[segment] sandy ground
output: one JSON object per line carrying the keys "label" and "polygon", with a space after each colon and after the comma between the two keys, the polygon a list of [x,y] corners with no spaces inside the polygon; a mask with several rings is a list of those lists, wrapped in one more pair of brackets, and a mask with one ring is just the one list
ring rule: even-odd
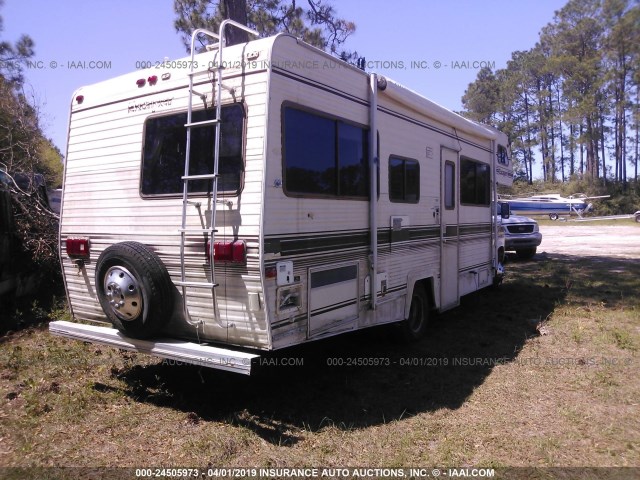
{"label": "sandy ground", "polygon": [[582,256],[596,256],[622,258],[631,258],[640,260],[640,227],[634,224],[626,225],[598,225],[596,221],[588,224],[572,225],[541,225],[540,230],[543,236],[542,244],[538,248],[538,253],[546,253]]}

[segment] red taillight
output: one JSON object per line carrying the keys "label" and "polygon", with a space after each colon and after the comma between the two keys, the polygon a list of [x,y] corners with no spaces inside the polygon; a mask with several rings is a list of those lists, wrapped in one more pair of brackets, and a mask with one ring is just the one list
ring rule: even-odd
{"label": "red taillight", "polygon": [[246,243],[243,241],[237,241],[232,244],[232,261],[238,263],[246,263]]}
{"label": "red taillight", "polygon": [[277,276],[277,269],[274,265],[273,267],[266,267],[265,270],[265,278],[276,278]]}
{"label": "red taillight", "polygon": [[149,85],[155,85],[157,82],[158,77],[154,75],[149,77],[148,76],[147,82],[148,80]]}
{"label": "red taillight", "polygon": [[231,242],[214,242],[214,261],[231,261],[232,257],[232,246]]}
{"label": "red taillight", "polygon": [[[246,243],[242,240],[235,241],[218,241],[214,242],[214,261],[238,263],[246,263]],[[210,261],[210,243],[208,240],[205,247],[206,249],[207,260]]]}
{"label": "red taillight", "polygon": [[90,254],[90,242],[89,238],[80,237],[82,238],[66,238],[66,252],[69,257],[74,258],[89,258]]}
{"label": "red taillight", "polygon": [[143,87],[145,85],[146,81],[144,78],[136,80],[136,83],[138,87]]}
{"label": "red taillight", "polygon": [[81,104],[83,102],[84,98],[84,96],[82,95],[78,95],[77,97],[76,95],[76,100],[78,104]]}

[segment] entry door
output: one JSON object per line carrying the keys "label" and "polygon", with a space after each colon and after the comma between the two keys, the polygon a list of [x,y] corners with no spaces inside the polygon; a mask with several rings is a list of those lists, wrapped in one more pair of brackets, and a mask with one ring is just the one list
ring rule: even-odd
{"label": "entry door", "polygon": [[444,147],[441,150],[441,203],[440,207],[441,237],[441,267],[440,290],[440,310],[446,310],[459,305],[459,279],[458,275],[459,269],[459,206],[458,183],[459,169],[458,152]]}

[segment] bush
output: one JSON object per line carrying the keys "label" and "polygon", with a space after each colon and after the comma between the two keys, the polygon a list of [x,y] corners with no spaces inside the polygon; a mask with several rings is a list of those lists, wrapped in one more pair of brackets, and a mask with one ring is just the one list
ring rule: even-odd
{"label": "bush", "polygon": [[49,209],[43,182],[33,181],[25,185],[23,181],[14,182],[13,177],[4,172],[0,171],[3,180],[0,184],[0,232],[1,236],[0,263],[0,333],[44,320],[43,310],[52,305],[54,297],[59,295],[63,292],[58,250],[58,218]]}

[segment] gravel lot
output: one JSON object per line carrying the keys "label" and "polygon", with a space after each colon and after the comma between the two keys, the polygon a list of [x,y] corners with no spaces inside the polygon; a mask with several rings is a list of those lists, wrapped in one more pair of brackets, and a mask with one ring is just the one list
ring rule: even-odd
{"label": "gravel lot", "polygon": [[545,253],[584,256],[595,256],[640,259],[640,228],[637,224],[611,225],[598,225],[598,222],[589,222],[588,224],[570,225],[563,224],[551,225],[541,225],[540,230],[543,236],[542,244],[538,248],[538,253]]}

